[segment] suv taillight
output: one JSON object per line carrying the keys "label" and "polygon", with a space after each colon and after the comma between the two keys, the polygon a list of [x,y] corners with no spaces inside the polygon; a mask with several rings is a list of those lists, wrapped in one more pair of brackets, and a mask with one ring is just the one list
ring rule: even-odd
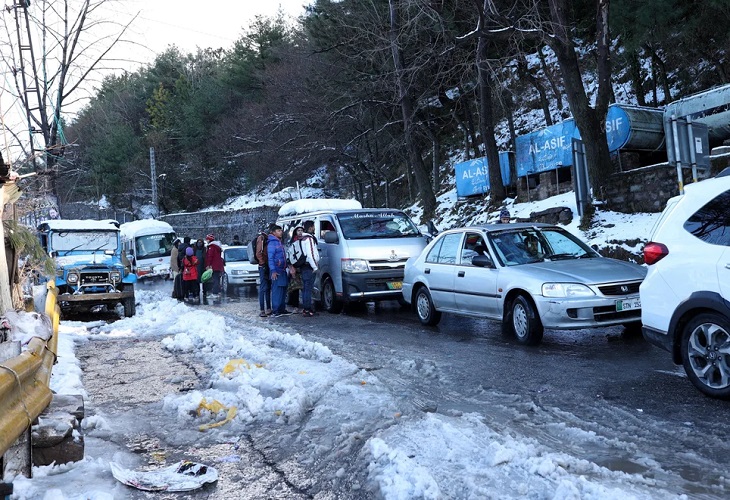
{"label": "suv taillight", "polygon": [[667,247],[663,244],[654,242],[650,242],[645,245],[643,250],[644,260],[647,265],[652,265],[656,263],[666,256],[669,252]]}

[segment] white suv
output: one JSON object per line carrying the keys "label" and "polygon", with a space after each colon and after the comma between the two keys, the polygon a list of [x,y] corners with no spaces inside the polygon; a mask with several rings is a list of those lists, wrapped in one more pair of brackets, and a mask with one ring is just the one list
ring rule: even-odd
{"label": "white suv", "polygon": [[712,397],[730,399],[730,167],[716,177],[686,186],[685,194],[670,199],[654,229],[651,240],[644,248],[644,257],[649,272],[640,287],[642,311],[643,335],[648,341],[669,351],[675,363],[682,364],[691,382],[703,393]]}

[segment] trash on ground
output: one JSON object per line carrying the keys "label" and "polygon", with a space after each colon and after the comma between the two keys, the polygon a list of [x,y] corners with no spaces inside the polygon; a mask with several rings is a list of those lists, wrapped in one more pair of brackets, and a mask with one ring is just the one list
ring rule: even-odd
{"label": "trash on ground", "polygon": [[126,485],[145,491],[162,491],[177,492],[188,491],[200,488],[205,484],[217,481],[218,475],[216,468],[190,461],[185,460],[165,468],[148,471],[137,471],[125,468],[114,462],[110,462],[111,471],[115,479]]}
{"label": "trash on ground", "polygon": [[200,425],[198,429],[202,431],[221,426],[232,420],[237,415],[237,407],[235,406],[228,407],[216,400],[209,402],[204,398],[203,398],[198,407],[197,411],[197,415],[200,416],[203,410],[207,410],[214,414],[217,414],[222,411],[227,412],[226,418],[222,421],[209,424]]}

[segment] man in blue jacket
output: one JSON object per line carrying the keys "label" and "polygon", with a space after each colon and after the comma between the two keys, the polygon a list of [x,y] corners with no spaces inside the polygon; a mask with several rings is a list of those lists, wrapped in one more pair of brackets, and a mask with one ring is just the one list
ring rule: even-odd
{"label": "man in blue jacket", "polygon": [[286,253],[282,242],[283,232],[282,226],[274,225],[272,230],[268,237],[268,245],[267,249],[272,289],[272,317],[278,317],[284,315],[293,314],[286,310],[286,301],[288,281],[287,270]]}

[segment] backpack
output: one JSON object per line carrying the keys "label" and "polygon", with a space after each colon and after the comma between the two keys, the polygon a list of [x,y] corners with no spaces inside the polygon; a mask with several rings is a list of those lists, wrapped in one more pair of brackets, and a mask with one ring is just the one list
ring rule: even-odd
{"label": "backpack", "polygon": [[247,247],[247,251],[250,263],[258,265],[259,264],[256,254],[257,242],[259,237],[263,237],[263,253],[267,252],[268,236],[264,233],[259,233],[255,238],[250,241]]}
{"label": "backpack", "polygon": [[306,255],[303,250],[302,243],[301,239],[291,243],[287,249],[287,259],[290,264],[297,268],[304,266],[307,262]]}

